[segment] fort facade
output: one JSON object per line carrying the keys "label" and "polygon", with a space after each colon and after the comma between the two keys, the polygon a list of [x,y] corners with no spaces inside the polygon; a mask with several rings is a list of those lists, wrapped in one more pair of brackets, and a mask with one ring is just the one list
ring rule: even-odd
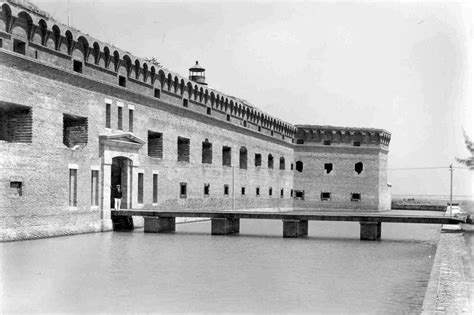
{"label": "fort facade", "polygon": [[113,188],[120,184],[123,189],[122,209],[192,210],[234,210],[249,209],[284,211],[302,208],[308,210],[382,211],[390,208],[390,188],[387,182],[387,159],[390,133],[381,129],[336,127],[312,125],[294,125],[267,114],[246,101],[212,89],[205,82],[204,69],[197,63],[191,67],[189,77],[183,77],[147,60],[142,59],[58,22],[31,4],[11,0],[0,4],[0,195],[1,239],[8,240],[112,230]]}

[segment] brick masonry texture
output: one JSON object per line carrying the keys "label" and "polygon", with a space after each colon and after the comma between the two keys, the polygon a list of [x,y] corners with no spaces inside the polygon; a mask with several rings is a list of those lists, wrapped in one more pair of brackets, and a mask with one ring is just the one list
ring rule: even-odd
{"label": "brick masonry texture", "polygon": [[[120,183],[124,189],[122,203],[124,208],[167,210],[227,210],[252,209],[282,211],[294,208],[320,209],[387,210],[391,204],[386,174],[389,134],[383,130],[321,126],[295,126],[265,114],[246,102],[195,83],[147,63],[113,47],[96,41],[88,36],[58,23],[30,7],[11,1],[3,4],[0,19],[0,92],[0,120],[2,124],[0,146],[0,217],[2,221],[1,239],[10,240],[110,230],[112,226],[110,214],[111,185]],[[77,205],[70,204],[70,169],[77,169]],[[99,205],[94,205],[92,171],[99,172]],[[212,163],[202,163],[203,141],[212,144]],[[178,161],[178,138],[190,139],[184,148],[186,159]],[[230,147],[231,166],[223,165],[223,147]],[[305,190],[305,200],[294,200],[291,193],[294,189]],[[25,54],[14,52],[14,40],[25,43]],[[240,151],[247,153],[247,169],[240,169]],[[153,175],[158,175],[157,202],[153,198]],[[331,191],[331,200],[322,202],[319,197],[322,191]],[[333,163],[334,168],[331,174],[324,174],[323,163]],[[301,173],[290,168],[298,160],[305,164]],[[110,128],[106,128],[106,103],[110,104]],[[364,169],[359,175],[353,170],[356,162],[363,162]],[[159,141],[148,141],[149,132],[161,134]],[[81,72],[74,71],[73,60],[82,62]],[[361,193],[361,201],[351,201],[351,193]],[[274,160],[274,169],[268,168],[268,157],[271,153]],[[126,78],[126,87],[118,86],[118,76]],[[255,154],[261,154],[261,166],[255,166]],[[180,183],[186,183],[186,196],[180,194]],[[330,146],[321,145],[326,138],[334,142]],[[143,220],[133,218],[137,226],[143,225]],[[351,146],[354,139],[360,142],[360,147]],[[280,169],[280,158],[284,158],[284,169]],[[306,139],[305,143],[296,145],[298,139]],[[188,107],[183,107],[183,99],[188,99]],[[224,185],[229,187],[228,195],[224,194]],[[21,182],[21,189],[15,186],[13,182]],[[204,194],[205,185],[209,187],[209,194]]]}

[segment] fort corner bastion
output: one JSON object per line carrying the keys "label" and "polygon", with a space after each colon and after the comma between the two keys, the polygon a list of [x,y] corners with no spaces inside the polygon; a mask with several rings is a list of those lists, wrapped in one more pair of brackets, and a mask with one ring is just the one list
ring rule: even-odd
{"label": "fort corner bastion", "polygon": [[11,240],[111,230],[113,226],[112,210],[115,185],[122,185],[122,209],[191,210],[236,210],[247,209],[281,211],[294,209],[344,211],[381,211],[390,209],[390,188],[387,182],[387,161],[390,133],[381,129],[340,127],[313,125],[293,125],[266,113],[244,100],[212,89],[206,83],[204,68],[197,62],[191,66],[189,76],[184,77],[157,64],[140,58],[56,21],[27,1],[0,1],[0,194],[1,240]]}

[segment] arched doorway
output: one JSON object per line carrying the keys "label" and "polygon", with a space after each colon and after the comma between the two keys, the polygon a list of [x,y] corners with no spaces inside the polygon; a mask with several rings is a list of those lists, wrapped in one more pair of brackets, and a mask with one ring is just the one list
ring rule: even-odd
{"label": "arched doorway", "polygon": [[120,185],[122,190],[122,200],[121,209],[131,209],[132,175],[132,160],[128,158],[124,157],[112,157],[111,172],[111,183],[110,206],[111,210],[114,206],[114,190],[118,184]]}

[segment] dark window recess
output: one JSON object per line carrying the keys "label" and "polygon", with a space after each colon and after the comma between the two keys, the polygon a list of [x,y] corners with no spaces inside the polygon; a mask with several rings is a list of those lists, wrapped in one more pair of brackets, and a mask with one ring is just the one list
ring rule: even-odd
{"label": "dark window recess", "polygon": [[118,107],[118,130],[123,130],[123,109],[122,107]]}
{"label": "dark window recess", "polygon": [[91,205],[94,206],[98,206],[99,204],[99,171],[97,170],[92,170],[91,173]]}
{"label": "dark window recess", "polygon": [[22,182],[20,181],[11,181],[10,184],[10,189],[13,194],[18,196],[22,196]]}
{"label": "dark window recess", "polygon": [[119,86],[126,87],[126,78],[123,76],[119,76]]}
{"label": "dark window recess", "polygon": [[160,90],[155,88],[154,91],[154,97],[156,98],[160,98]]}
{"label": "dark window recess", "polygon": [[260,187],[257,187],[256,190],[256,196],[260,196]]}
{"label": "dark window recess", "polygon": [[224,185],[224,196],[228,196],[229,194],[229,185]]}
{"label": "dark window recess", "polygon": [[331,141],[329,140],[324,140],[323,143],[325,145],[331,145]]}
{"label": "dark window recess", "polygon": [[202,143],[202,163],[205,164],[212,164],[212,143],[208,142],[208,139],[207,139],[203,142]]}
{"label": "dark window recess", "polygon": [[106,103],[106,128],[111,128],[111,104]]}
{"label": "dark window recess", "polygon": [[129,109],[129,131],[132,132],[133,132],[133,128],[134,126],[133,122],[134,116],[133,117],[134,113],[134,110]]}
{"label": "dark window recess", "polygon": [[245,121],[243,121],[243,126],[246,127],[247,127],[247,122]]}
{"label": "dark window recess", "polygon": [[77,116],[65,114],[63,116],[63,144],[70,148],[76,148],[77,146],[81,147],[85,146],[88,142],[88,119],[84,117]]}
{"label": "dark window recess", "polygon": [[321,192],[321,201],[327,201],[331,200],[331,193],[329,192]]}
{"label": "dark window recess", "polygon": [[211,108],[207,107],[206,111],[207,113],[207,115],[211,115]]}
{"label": "dark window recess", "polygon": [[357,162],[359,163],[355,163],[355,168],[354,166],[355,173],[356,171],[358,175],[359,174],[363,171],[363,163],[361,162]]}
{"label": "dark window recess", "polygon": [[224,146],[222,150],[222,165],[225,166],[231,166],[231,148],[229,147]]}
{"label": "dark window recess", "polygon": [[12,105],[9,105],[4,108],[0,107],[0,140],[9,142],[26,143],[32,143],[32,111],[29,107]]}
{"label": "dark window recess", "polygon": [[298,172],[302,172],[303,170],[303,162],[301,161],[297,161],[295,167]]}
{"label": "dark window recess", "polygon": [[274,131],[271,131],[271,136],[275,135],[274,134]]}
{"label": "dark window recess", "polygon": [[283,187],[280,191],[280,197],[283,198],[284,196],[284,191]]}
{"label": "dark window recess", "polygon": [[204,197],[209,197],[210,193],[210,184],[208,183],[206,184],[204,184]]}
{"label": "dark window recess", "polygon": [[290,191],[290,197],[293,197],[294,195],[294,191],[292,188]]}
{"label": "dark window recess", "polygon": [[261,154],[257,153],[255,155],[255,166],[261,166],[262,162],[262,158]]}
{"label": "dark window recess", "polygon": [[3,41],[0,37],[0,48],[3,48]]}
{"label": "dark window recess", "polygon": [[153,202],[154,204],[158,203],[158,174],[153,174]]}
{"label": "dark window recess", "polygon": [[279,166],[280,170],[285,170],[285,159],[284,157],[280,157],[280,164]]}
{"label": "dark window recess", "polygon": [[230,114],[227,114],[226,116],[226,120],[228,121],[232,120],[230,118]]}
{"label": "dark window recess", "polygon": [[190,160],[190,140],[186,138],[184,138],[178,137],[177,144],[178,152],[178,156],[177,160],[180,161],[185,162],[189,162]]}
{"label": "dark window recess", "polygon": [[351,193],[351,201],[361,201],[361,194],[359,193]]}
{"label": "dark window recess", "polygon": [[272,155],[270,153],[268,156],[268,167],[269,169],[273,169],[274,167],[274,160]]}
{"label": "dark window recess", "polygon": [[240,169],[247,169],[247,149],[245,147],[241,147],[240,149],[239,160],[239,165]]}
{"label": "dark window recess", "polygon": [[272,191],[273,193],[272,188],[273,187],[270,187],[269,190],[269,196],[272,196]]}
{"label": "dark window recess", "polygon": [[38,52],[36,49],[35,54],[35,59],[38,59]]}
{"label": "dark window recess", "polygon": [[292,162],[290,165],[290,170],[294,170],[294,165]]}
{"label": "dark window recess", "polygon": [[295,190],[294,193],[294,198],[297,200],[304,200],[305,198],[305,191],[303,190]]}
{"label": "dark window recess", "polygon": [[26,53],[26,46],[25,42],[15,39],[14,40],[13,47],[13,51],[19,54],[25,55]]}
{"label": "dark window recess", "polygon": [[326,172],[326,174],[332,173],[331,172],[333,169],[333,164],[331,163],[326,163],[324,164],[324,168]]}
{"label": "dark window recess", "polygon": [[245,194],[245,187],[241,187],[241,195],[244,196]]}
{"label": "dark window recess", "polygon": [[188,100],[187,99],[183,99],[183,107],[188,107]]}
{"label": "dark window recess", "polygon": [[73,60],[73,71],[75,72],[82,73],[83,63],[81,61],[77,60]]}
{"label": "dark window recess", "polygon": [[258,131],[261,132],[261,126],[258,126]]}
{"label": "dark window recess", "polygon": [[360,141],[354,141],[353,144],[353,146],[359,147],[361,145]]}
{"label": "dark window recess", "polygon": [[142,173],[138,173],[138,198],[137,200],[138,204],[143,204],[144,199],[143,194],[144,196],[144,174]]}
{"label": "dark window recess", "polygon": [[163,137],[162,133],[154,132],[149,130],[148,133],[148,156],[155,158],[163,158]]}
{"label": "dark window recess", "polygon": [[74,207],[78,206],[77,205],[77,169],[69,169],[69,206]]}
{"label": "dark window recess", "polygon": [[187,183],[181,182],[180,185],[180,198],[187,198]]}
{"label": "dark window recess", "polygon": [[304,144],[304,139],[297,139],[296,142],[296,144]]}

